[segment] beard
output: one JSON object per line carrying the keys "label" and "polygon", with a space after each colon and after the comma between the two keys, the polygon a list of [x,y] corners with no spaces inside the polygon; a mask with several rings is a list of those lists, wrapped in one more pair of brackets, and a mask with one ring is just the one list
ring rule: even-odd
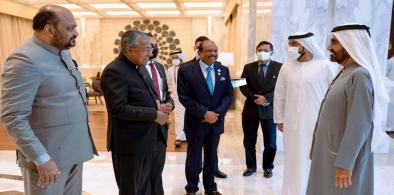
{"label": "beard", "polygon": [[330,53],[330,59],[332,62],[336,62],[340,64],[342,64],[345,60],[349,58],[350,56],[346,50],[342,47],[341,50],[340,50],[336,52],[332,49],[330,51],[331,55]]}
{"label": "beard", "polygon": [[75,36],[72,37],[67,40],[56,28],[54,35],[54,37],[52,41],[52,45],[58,48],[62,48],[62,50],[67,50],[75,46],[76,44],[75,40],[76,40],[77,37]]}

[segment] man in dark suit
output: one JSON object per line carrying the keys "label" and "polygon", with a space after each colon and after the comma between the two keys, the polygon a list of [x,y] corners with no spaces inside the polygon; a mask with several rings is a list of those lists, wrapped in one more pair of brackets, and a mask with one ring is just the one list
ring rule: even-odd
{"label": "man in dark suit", "polygon": [[122,51],[119,56],[108,65],[103,72],[101,79],[102,88],[107,105],[108,117],[108,130],[107,145],[108,149],[112,151],[112,158],[115,176],[120,195],[144,195],[149,194],[160,195],[164,194],[161,175],[164,167],[167,136],[167,129],[170,109],[162,105],[166,101],[170,99],[168,94],[162,99],[159,97],[151,83],[151,79],[145,68],[145,66],[152,55],[152,49],[149,36],[142,32],[132,30],[126,32],[122,35],[121,42]]}
{"label": "man in dark suit", "polygon": [[[217,149],[220,137],[224,130],[224,117],[231,103],[233,92],[230,75],[228,68],[216,62],[218,53],[216,44],[213,41],[207,40],[201,43],[198,54],[201,59],[196,62],[183,65],[178,71],[178,92],[179,100],[186,109],[185,116],[185,131],[188,144],[185,170],[186,174],[187,184],[185,188],[188,194],[194,194],[198,191],[199,173],[203,170],[203,181],[206,194],[220,195],[217,188],[214,178],[215,167],[217,162]],[[201,169],[202,161],[202,149],[204,149],[204,164]]]}
{"label": "man in dark suit", "polygon": [[[199,36],[195,41],[194,52],[195,50],[195,57],[191,60],[181,65],[193,64],[197,62],[200,58],[198,53],[199,49],[198,49],[202,42],[210,39],[206,38],[208,37],[203,36]],[[215,177],[222,178],[227,178],[227,174],[226,174],[220,170],[219,171],[218,162],[218,157],[216,152],[216,157],[215,173]],[[220,62],[215,62],[218,63],[220,64]]]}
{"label": "man in dark suit", "polygon": [[282,64],[269,59],[273,53],[273,46],[269,41],[261,41],[256,48],[256,53],[259,60],[245,65],[241,77],[246,79],[247,85],[240,87],[241,91],[246,98],[242,114],[242,123],[244,135],[243,143],[245,148],[245,152],[247,169],[244,171],[243,176],[249,176],[256,172],[256,151],[255,147],[257,138],[257,131],[260,123],[262,128],[264,145],[263,160],[264,177],[268,178],[272,177],[273,164],[276,152],[276,126],[273,121],[273,107],[274,91],[278,75]]}

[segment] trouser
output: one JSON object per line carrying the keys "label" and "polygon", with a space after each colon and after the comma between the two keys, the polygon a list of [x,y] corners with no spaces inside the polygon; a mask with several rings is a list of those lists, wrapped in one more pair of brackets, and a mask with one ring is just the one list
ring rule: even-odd
{"label": "trouser", "polygon": [[37,185],[39,177],[38,170],[34,167],[21,167],[21,170],[24,181],[24,189],[26,195],[78,195],[82,194],[82,176],[83,164],[81,163],[70,166],[66,167],[58,167],[60,174],[58,175],[57,182],[53,185],[49,187],[42,188]]}
{"label": "trouser", "polygon": [[[203,170],[203,183],[205,191],[217,191],[217,186],[214,180],[215,167],[217,166],[217,149],[219,142],[220,134],[212,132],[205,136],[191,136],[186,134],[188,144],[186,162],[185,170],[186,176],[187,184],[185,188],[187,192],[197,192],[198,190],[199,175]],[[201,169],[202,161],[202,150],[204,150],[204,159],[203,166]]]}
{"label": "trouser", "polygon": [[120,154],[112,153],[112,158],[115,177],[119,190],[119,195],[163,195],[164,193],[162,179],[162,174],[165,162],[166,148],[164,144],[159,140],[159,145],[156,150],[142,154]]}
{"label": "trouser", "polygon": [[263,157],[263,169],[265,170],[274,168],[273,164],[276,152],[277,147],[276,146],[276,126],[272,119],[266,119],[252,118],[242,117],[242,123],[244,135],[243,145],[244,143],[246,162],[247,168],[257,169],[256,162],[256,147],[255,149],[257,138],[257,133],[260,122],[262,129],[264,146]]}

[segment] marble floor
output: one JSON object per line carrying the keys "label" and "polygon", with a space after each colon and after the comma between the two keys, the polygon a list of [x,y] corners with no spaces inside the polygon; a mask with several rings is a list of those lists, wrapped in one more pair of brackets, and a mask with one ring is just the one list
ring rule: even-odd
{"label": "marble floor", "polygon": [[[228,179],[216,179],[219,191],[226,195],[244,195],[248,194],[259,195],[280,195],[281,191],[283,171],[283,153],[279,151],[275,160],[274,176],[269,179],[264,178],[260,166],[257,173],[249,177],[243,177],[241,174],[245,167],[245,163],[244,152],[242,142],[243,138],[239,112],[231,111],[227,117],[226,131],[222,136],[219,148],[219,166],[221,170],[228,174]],[[111,161],[110,153],[106,152],[100,152],[100,155],[88,162],[84,164],[83,185],[84,194],[101,195],[113,195],[117,194],[117,188],[114,177]],[[167,152],[165,169],[163,175],[164,189],[166,195],[178,195],[185,194],[184,188],[186,181],[184,174],[184,164],[186,156],[185,152]],[[386,154],[375,154],[375,195],[389,195],[394,194],[394,139],[391,139],[390,148],[390,152]],[[0,151],[0,194],[17,194],[15,191],[23,192],[23,183],[20,179],[20,171],[15,162],[15,151]],[[261,164],[261,155],[258,153],[258,164]],[[197,194],[203,194],[202,185],[200,185],[200,190]],[[259,140],[257,148],[261,145]],[[260,138],[262,133],[259,133]]]}

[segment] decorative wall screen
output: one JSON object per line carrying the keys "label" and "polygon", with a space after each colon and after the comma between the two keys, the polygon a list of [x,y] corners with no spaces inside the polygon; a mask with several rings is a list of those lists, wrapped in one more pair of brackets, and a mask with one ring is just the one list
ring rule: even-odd
{"label": "decorative wall screen", "polygon": [[167,68],[173,64],[169,55],[172,51],[176,50],[180,50],[180,40],[176,37],[176,33],[170,29],[168,25],[164,24],[160,24],[160,22],[156,20],[152,21],[148,19],[141,20],[143,21],[138,20],[134,21],[132,25],[129,24],[124,27],[124,31],[120,31],[118,34],[119,38],[114,41],[116,47],[112,50],[115,54],[119,54],[120,50],[121,50],[120,39],[124,32],[130,30],[137,30],[148,33],[152,34],[157,41],[158,46],[159,50],[158,57],[156,58],[160,59]]}

